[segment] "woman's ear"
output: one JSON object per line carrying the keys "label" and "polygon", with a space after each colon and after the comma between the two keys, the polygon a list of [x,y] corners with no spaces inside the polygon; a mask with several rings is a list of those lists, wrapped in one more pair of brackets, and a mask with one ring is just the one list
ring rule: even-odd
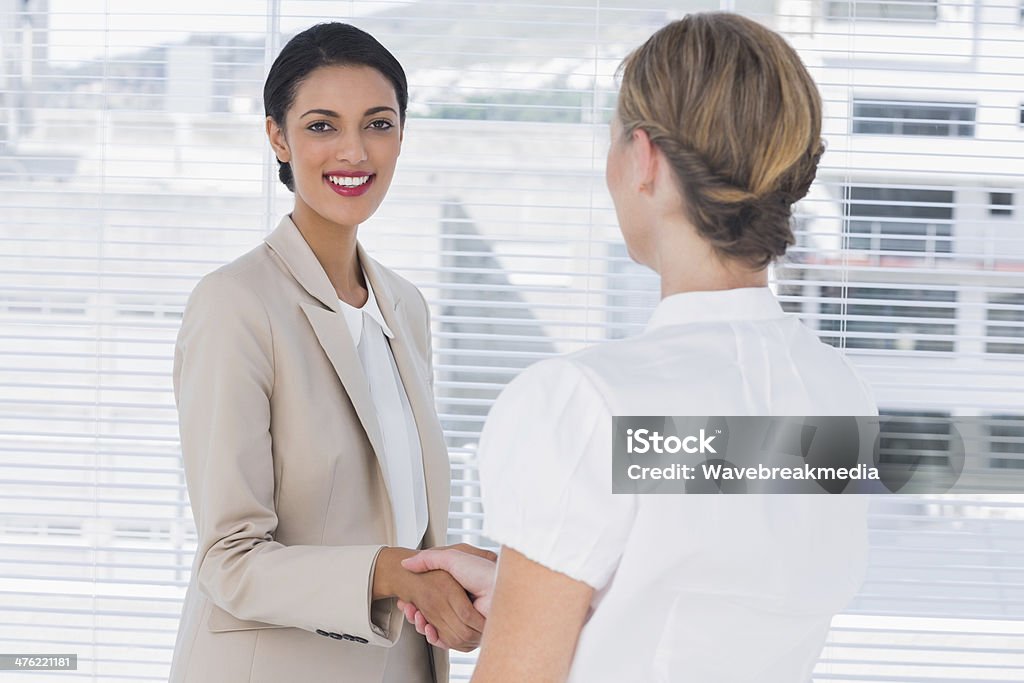
{"label": "woman's ear", "polygon": [[629,145],[635,181],[639,191],[643,194],[652,194],[654,189],[658,171],[658,157],[656,148],[647,131],[637,127],[631,134],[632,139]]}
{"label": "woman's ear", "polygon": [[283,163],[290,163],[290,152],[284,132],[272,117],[266,116],[266,132],[270,143],[278,160]]}

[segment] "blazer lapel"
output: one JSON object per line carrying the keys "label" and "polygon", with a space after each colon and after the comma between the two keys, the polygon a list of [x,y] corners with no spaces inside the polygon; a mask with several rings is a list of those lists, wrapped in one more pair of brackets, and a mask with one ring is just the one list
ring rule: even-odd
{"label": "blazer lapel", "polygon": [[281,259],[292,276],[307,292],[327,308],[337,313],[340,309],[337,293],[312,250],[291,218],[287,215],[282,218],[277,228],[264,240],[268,245]]}
{"label": "blazer lapel", "polygon": [[443,543],[447,535],[447,523],[450,498],[450,468],[447,449],[438,419],[428,376],[428,366],[417,359],[411,344],[413,337],[402,310],[404,303],[391,286],[385,270],[365,253],[361,245],[356,245],[362,267],[374,290],[382,313],[394,336],[389,342],[414,416],[421,446],[429,516],[428,533],[434,532],[433,544]]}
{"label": "blazer lapel", "polygon": [[370,393],[369,384],[348,330],[334,288],[315,255],[290,218],[285,216],[278,227],[265,241],[278,255],[297,282],[323,306],[309,302],[301,302],[300,306],[335,372],[341,381],[376,456],[388,498],[388,533],[393,543],[395,532],[392,495],[385,472],[383,440],[375,407]]}

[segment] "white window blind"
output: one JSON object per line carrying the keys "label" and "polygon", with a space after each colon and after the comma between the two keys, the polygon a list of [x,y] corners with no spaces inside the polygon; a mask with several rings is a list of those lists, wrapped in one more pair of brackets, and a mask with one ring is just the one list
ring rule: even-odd
{"label": "white window blind", "polygon": [[[80,671],[37,675],[32,680],[165,680],[196,541],[181,468],[170,379],[173,342],[187,294],[200,276],[256,245],[291,207],[263,136],[261,89],[267,68],[284,42],[300,29],[326,19],[350,21],[374,34],[397,55],[409,75],[412,96],[403,152],[389,198],[359,234],[371,253],[420,284],[433,308],[437,400],[453,463],[451,540],[484,543],[473,449],[493,397],[519,370],[541,358],[640,331],[659,294],[655,278],[627,259],[603,174],[616,65],[654,30],[689,11],[733,8],[783,33],[800,52],[823,91],[827,148],[817,180],[794,220],[798,242],[772,279],[786,306],[846,353],[870,380],[889,423],[891,451],[942,459],[947,416],[982,416],[974,447],[994,477],[1024,467],[1024,104],[1024,34],[1019,3],[995,0],[972,2],[563,0],[557,2],[184,0],[172,6],[114,0],[0,0],[0,550],[0,652],[77,652]],[[972,681],[1024,679],[1024,497],[1003,493],[972,497],[893,497],[874,501],[871,571],[860,595],[835,624],[814,678],[824,681]],[[467,679],[473,658],[456,654],[452,680]]]}

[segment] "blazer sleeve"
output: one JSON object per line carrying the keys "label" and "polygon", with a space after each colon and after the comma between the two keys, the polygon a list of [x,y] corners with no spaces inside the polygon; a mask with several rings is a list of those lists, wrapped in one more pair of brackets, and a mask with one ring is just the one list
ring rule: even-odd
{"label": "blazer sleeve", "polygon": [[371,622],[371,590],[375,561],[382,546],[284,545],[274,540],[278,520],[275,508],[275,481],[270,428],[270,401],[274,386],[274,360],[272,330],[266,310],[258,295],[224,272],[214,272],[200,281],[187,303],[175,349],[173,376],[183,462],[198,536],[197,585],[218,606],[236,618],[298,628],[385,647],[393,645],[400,632],[389,619],[390,633]]}

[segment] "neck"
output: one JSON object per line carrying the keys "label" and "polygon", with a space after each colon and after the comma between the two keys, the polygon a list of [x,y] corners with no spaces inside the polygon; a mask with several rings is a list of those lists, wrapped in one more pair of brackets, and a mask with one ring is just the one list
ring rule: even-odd
{"label": "neck", "polygon": [[361,267],[358,261],[357,248],[357,226],[344,226],[329,222],[297,198],[291,218],[316,257],[340,299],[358,308],[366,303],[367,293]]}
{"label": "neck", "polygon": [[766,287],[768,283],[767,268],[754,270],[738,261],[720,256],[707,241],[698,235],[695,229],[684,219],[660,221],[658,227],[653,231],[652,256],[647,264],[660,274],[662,298],[683,292],[714,291],[753,287]]}

